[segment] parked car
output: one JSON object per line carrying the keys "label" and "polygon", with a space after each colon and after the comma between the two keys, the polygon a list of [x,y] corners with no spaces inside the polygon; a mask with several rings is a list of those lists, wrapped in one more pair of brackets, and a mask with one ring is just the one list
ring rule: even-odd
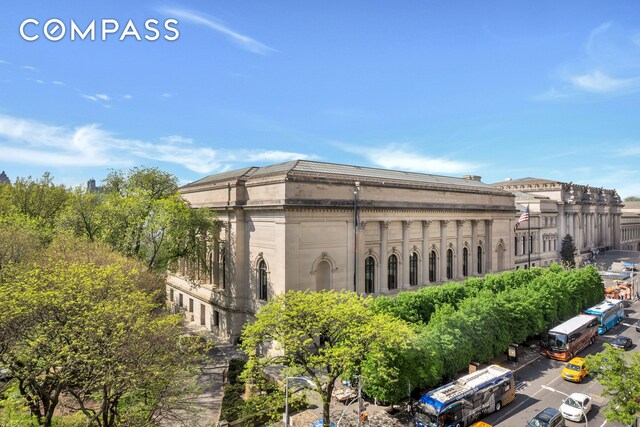
{"label": "parked car", "polygon": [[561,377],[566,380],[579,383],[588,373],[588,369],[585,363],[585,358],[576,357],[571,359],[563,369],[561,373]]}
{"label": "parked car", "polygon": [[624,336],[617,336],[613,341],[611,344],[613,347],[620,348],[627,350],[631,348],[633,344],[631,338]]}
{"label": "parked car", "polygon": [[640,332],[640,322],[637,323],[635,328],[637,332]]}
{"label": "parked car", "polygon": [[526,427],[566,427],[565,421],[560,411],[553,408],[546,408],[538,414],[527,423]]}
{"label": "parked car", "polygon": [[592,405],[592,399],[588,395],[581,393],[573,393],[565,399],[560,407],[560,411],[563,417],[572,421],[579,422],[586,418],[588,413],[591,409]]}

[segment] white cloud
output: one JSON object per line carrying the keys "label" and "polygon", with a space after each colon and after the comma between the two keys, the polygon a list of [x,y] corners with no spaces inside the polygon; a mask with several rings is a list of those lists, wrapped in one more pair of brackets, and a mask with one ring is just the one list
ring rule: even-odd
{"label": "white cloud", "polygon": [[130,100],[134,97],[133,96],[129,94],[126,94],[121,97],[126,100]]}
{"label": "white cloud", "polygon": [[555,100],[565,98],[566,98],[570,95],[568,93],[560,91],[554,88],[551,88],[545,92],[538,95],[533,96],[532,99],[539,100]]}
{"label": "white cloud", "polygon": [[609,76],[599,70],[596,70],[589,73],[571,77],[570,80],[573,85],[580,89],[597,93],[608,93],[634,90],[638,88],[640,84],[640,78],[635,78],[617,79]]}
{"label": "white cloud", "polygon": [[61,81],[55,80],[51,82],[53,83],[52,84],[56,85],[65,86],[65,83]]}
{"label": "white cloud", "polygon": [[0,150],[3,155],[3,161],[34,165],[61,166],[112,166],[117,167],[130,166],[148,159],[180,165],[195,172],[205,174],[228,169],[232,166],[245,165],[249,162],[275,162],[296,159],[313,158],[313,156],[283,151],[257,150],[253,149],[219,150],[208,147],[197,146],[192,139],[176,135],[160,138],[159,142],[120,138],[96,124],[89,124],[73,128],[49,125],[33,120],[24,119],[0,114]]}
{"label": "white cloud", "polygon": [[383,147],[367,147],[338,145],[345,151],[364,156],[367,160],[376,165],[388,169],[394,169],[435,174],[464,174],[477,169],[480,165],[475,165],[470,163],[434,157],[424,156],[416,152],[414,147],[402,144],[397,144],[393,143]]}
{"label": "white cloud", "polygon": [[586,47],[587,53],[591,50],[597,38],[607,32],[611,28],[612,24],[611,22],[606,22],[597,27],[591,31],[587,42]]}
{"label": "white cloud", "polygon": [[37,68],[33,67],[34,66],[23,65],[22,68],[26,70],[33,71],[38,71]]}
{"label": "white cloud", "polygon": [[168,93],[164,93],[160,95],[164,98],[171,98],[172,96],[172,94]]}
{"label": "white cloud", "polygon": [[110,97],[108,95],[104,94],[96,94],[95,97],[100,100],[107,102],[110,101]]}
{"label": "white cloud", "polygon": [[34,81],[39,84],[44,84],[44,81],[39,79]]}
{"label": "white cloud", "polygon": [[2,60],[0,60],[0,64],[5,64],[9,65],[10,63],[6,61]]}
{"label": "white cloud", "polygon": [[205,26],[217,32],[222,34],[229,40],[241,48],[250,52],[265,55],[275,50],[243,34],[237,32],[224,25],[197,12],[183,9],[163,8],[161,11],[172,17],[180,18],[186,21]]}

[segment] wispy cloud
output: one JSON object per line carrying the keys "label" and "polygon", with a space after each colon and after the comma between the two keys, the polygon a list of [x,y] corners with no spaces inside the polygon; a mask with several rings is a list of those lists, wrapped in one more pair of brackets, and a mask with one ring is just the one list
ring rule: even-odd
{"label": "wispy cloud", "polygon": [[161,97],[166,98],[171,98],[172,96],[172,94],[170,93],[165,93],[161,94]]}
{"label": "wispy cloud", "polygon": [[51,82],[54,85],[65,86],[65,83],[61,81],[55,80]]}
{"label": "wispy cloud", "polygon": [[74,127],[54,126],[37,121],[0,114],[0,148],[5,162],[56,167],[65,166],[105,166],[124,167],[150,160],[180,165],[194,172],[205,174],[228,169],[233,166],[245,165],[249,162],[276,162],[316,157],[300,153],[272,150],[248,149],[221,150],[197,145],[192,139],[173,134],[154,141],[122,138],[94,123]]}
{"label": "wispy cloud", "polygon": [[235,31],[219,22],[214,18],[209,17],[199,12],[184,9],[168,8],[161,8],[160,11],[172,17],[179,18],[184,21],[202,25],[223,35],[234,44],[243,49],[256,54],[266,55],[276,50],[264,44],[248,36]]}
{"label": "wispy cloud", "polygon": [[121,97],[126,100],[130,100],[134,97],[133,96],[129,94],[126,94]]}
{"label": "wispy cloud", "polygon": [[559,65],[554,76],[556,80],[554,87],[543,93],[532,97],[535,100],[551,101],[569,97],[576,97],[587,94],[592,96],[613,95],[623,95],[640,91],[640,34],[636,29],[630,30],[612,22],[605,22],[590,31],[581,51],[577,56]]}
{"label": "wispy cloud", "polygon": [[107,102],[110,101],[110,97],[108,95],[104,94],[96,94],[95,97],[100,100]]}
{"label": "wispy cloud", "polygon": [[2,60],[0,60],[0,64],[5,64],[10,65],[10,63],[6,61]]}
{"label": "wispy cloud", "polygon": [[586,74],[574,76],[570,78],[571,83],[578,88],[586,91],[598,93],[607,93],[628,91],[632,91],[640,88],[640,77],[628,78],[615,78],[611,77],[599,70],[595,70]]}
{"label": "wispy cloud", "polygon": [[20,68],[22,68],[26,70],[33,71],[37,71],[39,70],[35,67],[27,65],[24,65]]}
{"label": "wispy cloud", "polygon": [[436,174],[461,174],[468,173],[479,168],[481,166],[470,163],[442,158],[421,155],[415,151],[415,146],[412,145],[392,143],[385,146],[379,147],[365,147],[353,145],[335,144],[345,151],[363,156],[371,163],[386,169],[395,169]]}

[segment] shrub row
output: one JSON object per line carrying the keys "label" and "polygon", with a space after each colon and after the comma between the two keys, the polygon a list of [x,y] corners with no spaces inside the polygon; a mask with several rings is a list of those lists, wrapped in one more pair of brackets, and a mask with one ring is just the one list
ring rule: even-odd
{"label": "shrub row", "polygon": [[[408,389],[423,389],[435,386],[451,378],[458,372],[466,368],[471,361],[486,362],[505,351],[510,343],[522,343],[528,338],[544,332],[558,323],[601,301],[604,297],[604,287],[597,271],[591,267],[579,270],[566,271],[557,266],[547,269],[534,269],[490,276],[485,279],[472,279],[460,284],[444,285],[440,291],[423,292],[412,298],[413,292],[401,293],[402,299],[398,302],[383,301],[377,308],[394,314],[405,319],[412,319],[419,332],[419,337],[413,348],[400,354],[391,354],[383,361],[367,361],[364,367],[366,392],[384,401],[395,401],[406,396]],[[376,371],[386,369],[397,369],[398,380],[392,383],[377,380]],[[429,302],[426,294],[438,297]],[[426,309],[420,306],[420,301],[425,302]]]}

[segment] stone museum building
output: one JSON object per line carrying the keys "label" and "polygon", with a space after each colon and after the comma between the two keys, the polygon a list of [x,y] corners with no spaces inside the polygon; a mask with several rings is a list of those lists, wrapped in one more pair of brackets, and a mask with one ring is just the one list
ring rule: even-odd
{"label": "stone museum building", "polygon": [[513,249],[513,228],[518,215],[512,192],[481,182],[478,176],[459,178],[301,160],[262,167],[252,167],[212,175],[180,188],[182,195],[195,208],[212,210],[218,215],[220,231],[212,240],[209,265],[195,287],[186,277],[184,264],[169,277],[168,299],[186,312],[188,319],[213,331],[224,339],[237,340],[244,324],[274,295],[289,290],[356,290],[361,294],[380,295],[513,269],[517,256]]}
{"label": "stone museum building", "polygon": [[[211,238],[207,266],[199,268],[196,283],[187,278],[190,267],[183,263],[169,276],[168,299],[176,309],[184,310],[188,320],[213,331],[222,339],[237,341],[243,327],[272,296],[290,290],[352,290],[369,295],[393,295],[397,292],[520,268],[545,267],[559,261],[563,237],[569,233],[575,241],[577,262],[587,261],[593,253],[611,249],[640,249],[640,208],[624,210],[617,191],[537,178],[512,179],[490,185],[482,183],[478,175],[458,178],[302,160],[261,167],[251,167],[212,175],[180,188],[181,194],[196,209],[210,209],[218,215],[219,231]],[[517,220],[528,207],[530,220],[515,227]]]}
{"label": "stone museum building", "polygon": [[514,193],[517,210],[522,211],[528,206],[530,211],[530,224],[522,223],[514,233],[512,249],[515,255],[515,268],[528,268],[529,258],[532,266],[547,266],[554,262],[560,262],[560,251],[563,238],[568,234],[572,236],[577,251],[576,262],[586,261],[595,252],[612,249],[621,249],[621,238],[622,202],[616,191],[576,184],[536,178],[524,178],[522,179],[510,179],[492,185]]}

